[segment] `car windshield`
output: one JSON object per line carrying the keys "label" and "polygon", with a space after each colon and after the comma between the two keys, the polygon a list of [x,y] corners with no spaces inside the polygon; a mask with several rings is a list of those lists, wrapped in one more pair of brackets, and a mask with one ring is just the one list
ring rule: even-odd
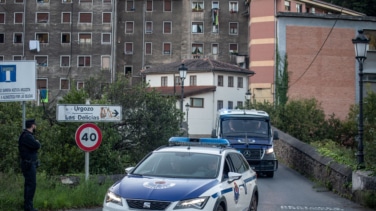
{"label": "car windshield", "polygon": [[225,119],[221,122],[222,126],[222,132],[224,136],[239,135],[250,135],[254,136],[267,137],[269,129],[267,121],[260,119]]}
{"label": "car windshield", "polygon": [[217,155],[205,154],[200,153],[184,152],[154,152],[148,157],[139,164],[131,173],[132,174],[147,176],[169,177],[178,178],[214,178],[218,176],[221,156]]}

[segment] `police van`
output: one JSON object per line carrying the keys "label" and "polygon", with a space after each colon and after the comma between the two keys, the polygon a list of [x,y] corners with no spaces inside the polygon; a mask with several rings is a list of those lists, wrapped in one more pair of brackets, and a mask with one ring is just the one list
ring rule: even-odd
{"label": "police van", "polygon": [[231,211],[253,211],[257,210],[259,196],[256,181],[256,174],[252,169],[242,154],[230,146],[230,143],[226,139],[204,138],[171,137],[169,141],[169,145],[161,147],[150,153],[134,167],[130,167],[126,169],[126,174],[122,179],[111,186],[106,194],[103,204],[103,211],[138,210],[164,210],[168,211],[177,210],[191,211],[196,210]]}
{"label": "police van", "polygon": [[212,138],[220,138],[227,139],[230,143],[230,145],[242,153],[250,165],[256,172],[265,174],[268,177],[273,177],[275,172],[278,168],[278,161],[274,152],[273,143],[274,140],[278,139],[278,133],[275,131],[273,132],[270,122],[270,118],[267,112],[253,109],[249,110],[231,109],[220,109],[217,113],[215,125],[212,131]]}

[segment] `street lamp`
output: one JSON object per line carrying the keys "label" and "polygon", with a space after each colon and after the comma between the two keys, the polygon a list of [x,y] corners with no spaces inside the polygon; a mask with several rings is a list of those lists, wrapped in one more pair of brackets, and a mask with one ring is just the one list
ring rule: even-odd
{"label": "street lamp", "polygon": [[[183,107],[184,91],[184,81],[186,77],[187,71],[188,70],[185,66],[184,63],[182,63],[178,70],[179,72],[180,77],[181,81],[181,92],[180,109],[183,114]],[[180,122],[180,126],[182,129],[182,118]]]}
{"label": "street lamp", "polygon": [[366,58],[369,43],[369,39],[363,34],[363,30],[359,30],[356,38],[351,40],[353,42],[355,49],[355,53],[356,57],[355,57],[359,64],[359,108],[358,131],[359,139],[357,157],[357,168],[360,169],[365,169],[364,158],[363,148],[364,150],[363,141],[363,133],[364,129],[363,124],[363,64]]}
{"label": "street lamp", "polygon": [[249,105],[251,97],[251,91],[250,93],[249,88],[245,94],[245,96],[247,101],[247,105],[246,106],[248,110],[249,106]]}
{"label": "street lamp", "polygon": [[186,116],[187,123],[188,125],[188,115],[189,107],[190,107],[189,103],[186,103],[185,108],[186,108],[187,118]]}

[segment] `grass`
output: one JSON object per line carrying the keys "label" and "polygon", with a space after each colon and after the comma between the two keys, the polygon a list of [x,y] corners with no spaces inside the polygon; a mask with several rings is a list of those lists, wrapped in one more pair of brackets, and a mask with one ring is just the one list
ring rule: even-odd
{"label": "grass", "polygon": [[[91,176],[86,182],[84,175],[78,175],[81,182],[75,186],[66,185],[61,183],[58,177],[48,177],[43,173],[37,173],[37,187],[34,199],[34,206],[41,211],[57,210],[81,208],[97,207],[102,206],[103,200],[108,188],[112,185],[113,181],[110,180],[100,184],[95,176]],[[0,173],[0,210],[5,210],[10,211],[23,209],[23,178],[22,174]]]}

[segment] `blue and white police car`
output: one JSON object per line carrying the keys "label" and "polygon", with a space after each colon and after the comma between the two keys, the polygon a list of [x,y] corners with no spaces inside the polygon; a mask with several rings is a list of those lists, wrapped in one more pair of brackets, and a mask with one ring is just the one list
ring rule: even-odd
{"label": "blue and white police car", "polygon": [[168,211],[177,210],[192,211],[196,210],[217,211],[253,211],[257,210],[258,200],[259,195],[256,181],[257,179],[256,174],[250,167],[248,163],[241,153],[230,147],[229,143],[226,139],[206,138],[197,139],[182,137],[172,137],[169,141],[169,146],[164,146],[157,149],[150,153],[140,162],[135,167],[131,167],[126,169],[127,174],[122,179],[111,186],[106,194],[103,205],[103,211],[119,211],[130,210],[134,211],[141,210],[163,210]]}

